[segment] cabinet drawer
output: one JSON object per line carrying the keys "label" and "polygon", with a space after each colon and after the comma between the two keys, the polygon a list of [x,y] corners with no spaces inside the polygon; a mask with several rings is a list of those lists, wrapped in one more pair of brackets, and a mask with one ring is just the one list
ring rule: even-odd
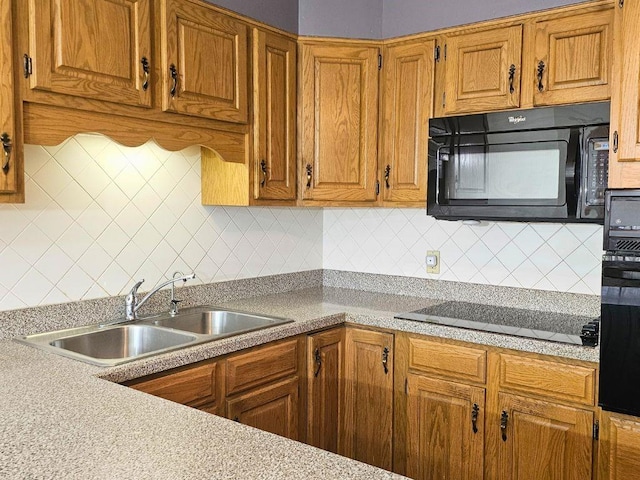
{"label": "cabinet drawer", "polygon": [[595,391],[596,369],[579,365],[570,365],[558,362],[530,358],[506,354],[499,354],[499,386],[501,390],[508,390],[576,403],[591,406],[595,404]]}
{"label": "cabinet drawer", "polygon": [[190,368],[139,383],[130,385],[132,388],[182,404],[194,406],[207,403],[214,403],[221,399],[216,397],[218,372],[221,367],[217,362],[213,362]]}
{"label": "cabinet drawer", "polygon": [[227,361],[227,374],[226,378],[227,396],[259,385],[267,383],[286,376],[295,375],[298,371],[300,355],[299,339],[293,339],[273,345],[252,349],[248,352],[230,357]]}
{"label": "cabinet drawer", "polygon": [[467,380],[482,383],[486,382],[486,350],[448,344],[417,338],[409,338],[409,370],[430,373],[452,378]]}

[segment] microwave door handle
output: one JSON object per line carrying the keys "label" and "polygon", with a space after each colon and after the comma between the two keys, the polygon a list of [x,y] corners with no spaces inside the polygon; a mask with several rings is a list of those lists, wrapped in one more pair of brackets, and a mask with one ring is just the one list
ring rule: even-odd
{"label": "microwave door handle", "polygon": [[578,198],[581,186],[580,181],[580,173],[581,168],[580,161],[580,133],[578,129],[571,129],[569,134],[565,170],[565,176],[567,212],[569,216],[573,216],[574,212],[578,217]]}

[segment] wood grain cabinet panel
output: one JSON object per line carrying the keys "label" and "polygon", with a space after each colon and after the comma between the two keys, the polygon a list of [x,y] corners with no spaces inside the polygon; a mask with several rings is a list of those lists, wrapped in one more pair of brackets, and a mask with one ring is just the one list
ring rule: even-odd
{"label": "wood grain cabinet panel", "polygon": [[296,55],[297,45],[292,39],[269,32],[255,29],[254,34],[254,150],[254,198],[260,200],[296,200],[296,106]]}
{"label": "wood grain cabinet panel", "polygon": [[498,429],[500,437],[498,454],[500,467],[499,472],[500,480],[550,479],[557,480],[586,480],[592,478],[593,445],[592,431],[594,420],[594,412],[586,410],[500,393],[499,398],[501,417],[496,416],[495,421],[502,421],[503,428]]}
{"label": "wood grain cabinet panel", "polygon": [[351,45],[311,44],[301,43],[301,110],[299,118],[301,161],[301,195],[303,200],[348,201],[376,201],[376,179],[378,124],[378,48],[367,45]]}
{"label": "wood grain cabinet panel", "polygon": [[0,0],[0,19],[2,26],[0,33],[0,168],[0,203],[24,202],[24,181],[22,123],[20,103],[16,102],[15,95],[14,72],[14,49],[12,0]]}
{"label": "wood grain cabinet panel", "polygon": [[383,50],[383,67],[381,89],[381,153],[378,159],[382,198],[384,202],[401,203],[414,206],[423,206],[426,201],[427,169],[428,121],[432,114],[434,73],[433,53],[435,45],[435,40],[421,40],[385,46]]}
{"label": "wood grain cabinet panel", "polygon": [[298,417],[298,391],[299,383],[297,377],[292,377],[278,382],[254,389],[231,398],[227,400],[227,413],[228,417],[238,422],[295,440],[299,440]]}
{"label": "wood grain cabinet panel", "polygon": [[428,373],[451,378],[474,382],[482,383],[486,382],[486,372],[487,352],[483,349],[454,345],[416,337],[408,337],[408,367],[411,371]]}
{"label": "wood grain cabinet panel", "polygon": [[393,358],[394,338],[393,334],[347,327],[345,345],[345,392],[343,425],[340,434],[340,453],[348,457],[389,470],[392,468],[393,434]]}
{"label": "wood grain cabinet panel", "polygon": [[607,100],[610,96],[610,86],[613,26],[613,7],[607,10],[581,14],[535,23],[535,45],[536,55],[534,69],[527,72],[527,81],[534,82],[534,106]]}
{"label": "wood grain cabinet panel", "polygon": [[633,1],[616,2],[614,18],[614,37],[611,109],[611,133],[609,173],[609,188],[640,188],[640,151],[640,34],[640,3]]}
{"label": "wood grain cabinet panel", "polygon": [[601,419],[601,428],[599,462],[599,480],[631,480],[640,478],[640,418],[609,412],[602,412]]}
{"label": "wood grain cabinet panel", "polygon": [[430,480],[450,479],[463,480],[482,480],[484,461],[484,431],[485,389],[409,373],[407,377],[407,438],[406,475],[413,479]]}
{"label": "wood grain cabinet panel", "polygon": [[128,105],[152,107],[150,71],[152,67],[150,0],[30,0],[29,5],[29,46],[32,73],[29,79],[29,88]]}
{"label": "wood grain cabinet panel", "polygon": [[164,26],[162,38],[162,110],[238,123],[248,123],[248,79],[247,74],[248,50],[248,30],[245,24],[229,16],[223,15],[204,5],[186,0],[162,0],[162,15]]}
{"label": "wood grain cabinet panel", "polygon": [[331,452],[337,453],[339,449],[338,441],[339,437],[340,419],[343,412],[343,396],[344,342],[345,328],[334,328],[327,331],[320,332],[309,336],[307,341],[308,403],[307,426],[307,443]]}
{"label": "wood grain cabinet panel", "polygon": [[450,36],[446,38],[446,57],[444,61],[446,65],[445,86],[443,103],[445,115],[469,112],[479,112],[518,107],[520,102],[521,53],[522,45],[522,25],[513,26]]}

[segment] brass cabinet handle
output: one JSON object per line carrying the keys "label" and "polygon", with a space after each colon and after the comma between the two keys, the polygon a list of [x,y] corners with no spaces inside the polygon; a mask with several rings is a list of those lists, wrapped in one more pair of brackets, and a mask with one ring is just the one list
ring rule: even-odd
{"label": "brass cabinet handle", "polygon": [[502,440],[505,442],[507,441],[506,428],[507,430],[508,418],[509,416],[506,410],[503,410],[501,416],[500,427]]}
{"label": "brass cabinet handle", "polygon": [[4,156],[4,161],[2,164],[2,170],[6,175],[10,168],[10,164],[12,152],[12,142],[10,137],[8,133],[5,132],[0,135],[0,140],[2,144]]}
{"label": "brass cabinet handle", "polygon": [[512,64],[509,69],[509,90],[511,94],[513,94],[515,90],[514,85],[514,81],[516,68],[514,64]]}
{"label": "brass cabinet handle", "polygon": [[385,181],[385,185],[388,190],[390,187],[390,185],[389,181],[391,168],[390,165],[387,165],[385,169],[385,177],[384,175]]}
{"label": "brass cabinet handle", "polygon": [[538,89],[539,93],[544,91],[544,85],[542,81],[545,68],[545,63],[542,61],[540,61],[537,68]]}
{"label": "brass cabinet handle", "polygon": [[385,375],[386,374],[388,374],[388,360],[389,352],[390,354],[389,348],[385,347],[383,350],[382,357],[382,363]]}
{"label": "brass cabinet handle", "polygon": [[170,75],[172,79],[172,86],[170,90],[170,93],[171,97],[175,97],[177,92],[178,84],[178,73],[175,65],[171,64],[169,68],[170,72]]}
{"label": "brass cabinet handle", "polygon": [[260,183],[260,186],[263,187],[265,186],[267,178],[267,174],[266,163],[264,159],[262,161],[261,159],[260,166],[262,175],[262,179]]}
{"label": "brass cabinet handle", "polygon": [[321,369],[322,364],[322,360],[321,356],[320,351],[317,347],[314,352],[314,359],[316,364],[316,368],[314,373],[314,377],[318,377],[319,374]]}
{"label": "brass cabinet handle", "polygon": [[142,86],[143,91],[147,90],[149,86],[149,81],[150,67],[149,62],[147,58],[143,56],[141,59],[141,63],[144,75],[144,80]]}
{"label": "brass cabinet handle", "polygon": [[472,420],[472,429],[474,434],[478,433],[477,423],[479,412],[479,405],[475,402],[472,407],[472,414],[471,418]]}
{"label": "brass cabinet handle", "polygon": [[311,188],[312,174],[312,166],[309,164],[307,164],[306,167],[306,172],[307,180],[306,187],[307,189]]}
{"label": "brass cabinet handle", "polygon": [[616,153],[617,153],[618,149],[618,144],[619,140],[618,138],[618,134],[617,130],[615,130],[613,136],[613,152]]}

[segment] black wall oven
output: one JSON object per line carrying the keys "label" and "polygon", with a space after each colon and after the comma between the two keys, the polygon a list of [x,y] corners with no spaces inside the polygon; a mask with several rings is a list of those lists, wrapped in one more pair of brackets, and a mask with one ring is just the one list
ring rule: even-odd
{"label": "black wall oven", "polygon": [[605,410],[640,416],[640,190],[607,190],[605,198],[606,205],[604,245],[606,252],[603,258],[602,275],[599,405]]}
{"label": "black wall oven", "polygon": [[429,158],[427,214],[442,219],[469,219],[547,221],[586,221],[602,223],[604,190],[607,185],[609,102],[460,116],[431,119],[429,125]]}

